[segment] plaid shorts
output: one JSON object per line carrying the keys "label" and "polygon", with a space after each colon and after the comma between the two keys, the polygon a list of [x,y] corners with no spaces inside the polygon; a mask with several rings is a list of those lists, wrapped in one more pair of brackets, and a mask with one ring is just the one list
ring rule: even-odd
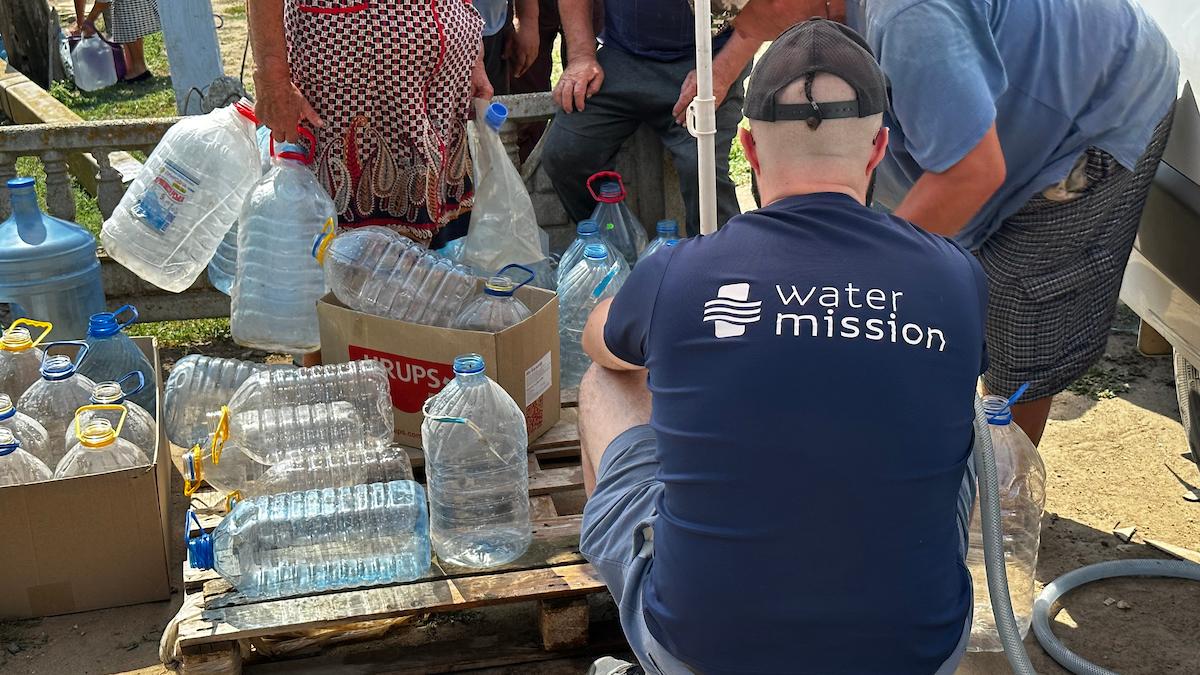
{"label": "plaid shorts", "polygon": [[990,293],[986,333],[990,367],[984,377],[989,392],[1008,397],[1023,383],[1030,382],[1026,401],[1056,395],[1085,373],[1105,352],[1122,278],[1139,226],[1141,214],[1171,128],[1172,114],[1168,114],[1157,126],[1147,150],[1132,171],[1121,166],[1111,155],[1097,148],[1089,148],[1063,182],[1032,198],[1022,209],[1004,221],[976,253],[987,275]]}

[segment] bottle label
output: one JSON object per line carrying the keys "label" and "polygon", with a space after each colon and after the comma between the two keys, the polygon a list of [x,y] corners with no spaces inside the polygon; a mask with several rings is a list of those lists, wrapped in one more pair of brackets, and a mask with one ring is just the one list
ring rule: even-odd
{"label": "bottle label", "polygon": [[154,179],[131,209],[133,215],[149,226],[160,232],[165,231],[173,222],[182,206],[199,185],[199,181],[191,176],[184,169],[166,159]]}

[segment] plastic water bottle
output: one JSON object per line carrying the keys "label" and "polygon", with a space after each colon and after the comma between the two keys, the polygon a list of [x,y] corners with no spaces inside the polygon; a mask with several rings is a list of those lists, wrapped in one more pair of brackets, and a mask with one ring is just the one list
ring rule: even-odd
{"label": "plastic water bottle", "polygon": [[[86,358],[88,347],[84,342],[54,342],[47,345],[40,372],[42,378],[32,385],[18,400],[17,409],[40,423],[45,429],[50,440],[47,456],[41,458],[50,466],[56,466],[70,448],[62,442],[79,408],[90,404],[90,398],[96,384],[77,372],[77,362]],[[79,348],[75,361],[63,354],[51,354],[52,350],[65,346],[75,346]]]}
{"label": "plastic water bottle", "polygon": [[[138,320],[138,312],[132,305],[125,305],[113,312],[102,312],[91,316],[86,341],[89,348],[86,355],[80,362],[79,372],[94,382],[106,382],[117,381],[135,371],[140,373],[143,385],[129,394],[129,398],[151,414],[156,414],[157,379],[154,365],[123,330]],[[119,322],[117,317],[127,313],[129,317],[125,322]]]}
{"label": "plastic water bottle", "polygon": [[83,338],[90,315],[104,310],[105,302],[95,238],[76,224],[47,215],[39,209],[33,178],[24,177],[7,180],[12,210],[12,216],[0,224],[0,303],[8,303],[13,317],[34,318],[54,324],[56,337],[63,339]]}
{"label": "plastic water bottle", "polygon": [[53,476],[51,471],[42,460],[24,450],[21,446],[21,442],[10,429],[0,426],[0,487],[19,485],[41,481],[50,480]]}
{"label": "plastic water bottle", "polygon": [[[558,263],[556,288],[561,288],[569,272],[583,259],[584,249],[588,244],[603,244],[607,246],[606,240],[601,236],[599,228],[594,220],[584,219],[577,224],[577,237],[563,253]],[[630,270],[629,265],[622,256],[612,255],[613,259],[626,270],[627,274]]]}
{"label": "plastic water bottle", "polygon": [[314,244],[314,254],[324,267],[326,282],[338,299],[348,307],[368,314],[436,326],[448,326],[475,289],[476,281],[470,268],[453,262],[420,246],[388,229],[380,227],[362,227],[337,235],[326,233]]}
{"label": "plastic water bottle", "polygon": [[116,427],[106,418],[94,417],[84,425],[77,417],[75,424],[78,441],[56,466],[54,478],[59,479],[103,473],[149,465],[151,461],[142,449],[120,436],[122,422],[125,418],[123,406],[91,405],[79,409],[80,417],[89,411],[96,412],[103,410],[120,414]]}
{"label": "plastic water bottle", "polygon": [[[0,392],[18,399],[40,376],[40,369],[43,352],[36,347],[47,337],[52,328],[50,323],[33,321],[22,318],[13,322],[0,338]],[[33,339],[26,325],[41,328],[41,333],[37,339]]]}
{"label": "plastic water bottle", "polygon": [[602,300],[615,296],[627,276],[623,268],[612,260],[608,248],[598,244],[589,244],[585,249],[584,259],[571,270],[560,289],[560,311],[559,322],[560,344],[560,380],[562,388],[577,387],[584,373],[591,362],[582,349],[582,335],[588,318],[593,310]]}
{"label": "plastic water bottle", "polygon": [[[236,274],[238,223],[235,221],[218,246],[208,266],[207,271],[208,278],[213,287],[226,295],[231,295],[232,289]],[[256,139],[260,154],[263,174],[271,169],[271,133],[269,127],[261,126],[256,133]]]}
{"label": "plastic water bottle", "polygon": [[[589,190],[598,203],[591,217],[598,225],[603,236],[620,254],[631,268],[636,262],[639,254],[647,245],[646,230],[629,209],[624,200],[627,194],[620,175],[615,172],[601,172],[592,176],[587,183]],[[591,186],[600,180],[598,192]]]}
{"label": "plastic water bottle", "polygon": [[239,411],[231,404],[230,412],[226,422],[224,417],[218,418],[218,440],[223,436],[236,439],[243,450],[260,461],[273,464],[291,447],[306,447],[324,444],[336,446],[368,439],[376,444],[388,441],[378,435],[364,436],[364,420],[356,405],[347,401],[333,401],[325,403],[287,405],[276,408],[254,409]]}
{"label": "plastic water bottle", "polygon": [[676,221],[672,220],[661,220],[656,225],[656,231],[658,236],[648,244],[641,254],[638,260],[639,262],[660,249],[668,245],[668,242],[674,241],[678,241],[678,225]]}
{"label": "plastic water bottle", "polygon": [[192,447],[190,451],[183,454],[184,495],[191,496],[204,482],[216,489],[232,494],[244,489],[262,476],[272,465],[248,455],[235,440],[228,440],[218,445],[218,449],[214,456],[212,449],[212,438]]}
{"label": "plastic water bottle", "polygon": [[[110,406],[100,410],[89,410],[76,414],[82,426],[86,426],[89,421],[96,418],[108,419],[114,427],[118,426],[122,413],[113,409],[112,406],[124,407],[126,416],[119,435],[147,452],[153,452],[157,444],[157,428],[153,416],[138,404],[126,399],[145,387],[145,379],[139,371],[132,371],[118,381],[97,382],[90,399],[91,403],[102,407]],[[74,428],[68,428],[65,440],[65,447],[72,447],[77,440]],[[135,387],[126,393],[123,389],[123,383],[127,381],[136,381]]]}
{"label": "plastic water bottle", "polygon": [[243,101],[207,114],[184,117],[167,131],[111,216],[104,224],[100,239],[110,256],[145,280],[168,291],[181,292],[191,285],[211,260],[217,246],[236,219],[246,194],[261,175],[259,155],[255,142],[255,119],[251,105]]}
{"label": "plastic water bottle", "polygon": [[313,157],[297,145],[283,144],[274,149],[271,169],[253,188],[247,196],[239,218],[237,274],[231,298],[231,334],[236,343],[261,350],[305,353],[317,350],[320,345],[316,308],[316,302],[326,291],[323,271],[312,255],[313,240],[325,229],[333,231],[338,211],[308,166]]}
{"label": "plastic water bottle", "polygon": [[253,374],[270,369],[295,369],[291,364],[274,365],[199,355],[188,355],[176,362],[166,383],[164,394],[164,423],[167,434],[172,443],[181,447],[191,447],[211,434],[222,406],[228,403],[234,392]]}
{"label": "plastic water bottle", "polygon": [[71,62],[76,86],[81,90],[91,92],[111,86],[117,82],[117,77],[113,50],[97,33],[91,36],[83,38],[71,53]]}
{"label": "plastic water bottle", "polygon": [[20,444],[23,449],[43,462],[49,458],[53,458],[49,436],[45,428],[38,422],[27,415],[16,410],[10,397],[6,394],[0,393],[0,430],[8,430]]}
{"label": "plastic water bottle", "polygon": [[422,432],[430,499],[431,539],[440,561],[456,565],[479,568],[497,566],[521,557],[531,543],[531,531],[528,490],[527,429],[522,410],[503,388],[485,375],[483,358],[475,353],[457,357],[453,365],[456,378],[426,402]]}
{"label": "plastic water bottle", "polygon": [[[214,531],[187,540],[190,565],[194,569],[214,569],[243,594],[252,597],[282,597],[344,588],[411,581],[427,574],[430,563],[429,524],[423,487],[411,480],[277,494],[239,500]],[[193,511],[189,512],[196,529],[201,529]]]}
{"label": "plastic water bottle", "polygon": [[[531,313],[527,306],[513,295],[517,289],[533,280],[536,276],[533,270],[517,265],[509,265],[498,272],[486,282],[483,293],[465,306],[451,325],[455,329],[497,333],[530,317]],[[513,268],[523,270],[529,274],[529,279],[517,285],[503,273]]]}
{"label": "plastic water bottle", "polygon": [[[1040,537],[1041,520],[1045,502],[1045,468],[1036,447],[1018,425],[1013,424],[1008,399],[996,396],[986,396],[982,401],[991,432],[999,485],[1006,565],[1011,601],[1022,637],[1026,635],[1030,626],[1035,596],[1035,575]],[[970,544],[966,561],[974,582],[974,615],[968,651],[1002,651],[1003,647],[996,629],[990,597],[987,590],[981,520],[978,499],[972,515],[969,537]]]}

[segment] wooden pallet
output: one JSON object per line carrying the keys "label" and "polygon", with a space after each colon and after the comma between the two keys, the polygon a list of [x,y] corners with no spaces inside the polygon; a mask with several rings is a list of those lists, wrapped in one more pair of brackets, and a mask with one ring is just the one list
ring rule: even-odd
{"label": "wooden pallet", "polygon": [[[185,570],[185,600],[179,614],[179,643],[183,673],[240,672],[244,655],[251,653],[250,645],[254,640],[280,638],[310,630],[534,601],[542,650],[552,657],[556,650],[577,651],[589,644],[589,595],[607,591],[603,583],[578,550],[583,495],[575,408],[565,404],[560,422],[531,445],[529,455],[531,513],[534,530],[533,542],[524,557],[504,566],[482,570],[455,567],[435,560],[427,577],[407,583],[272,600],[256,600],[243,596],[212,571]],[[191,500],[205,530],[215,527],[222,519],[223,495],[206,488]],[[445,658],[462,661],[439,664],[443,670],[455,670],[468,663],[477,668],[480,657],[442,648]],[[529,646],[505,646],[508,659],[528,656],[531,661],[548,658],[529,653]],[[411,456],[419,479],[423,473],[423,457],[418,450]],[[422,670],[433,673],[432,654],[419,657]]]}

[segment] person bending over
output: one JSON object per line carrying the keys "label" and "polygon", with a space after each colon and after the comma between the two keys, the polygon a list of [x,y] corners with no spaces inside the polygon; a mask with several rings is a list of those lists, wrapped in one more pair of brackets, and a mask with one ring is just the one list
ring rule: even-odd
{"label": "person bending over", "polygon": [[744,106],[751,122],[740,138],[763,193],[764,208],[732,218],[717,234],[686,240],[639,263],[615,299],[596,308],[585,329],[584,347],[595,362],[580,385],[580,426],[587,500],[579,546],[618,600],[623,629],[643,669],[652,673],[953,673],[970,635],[971,581],[963,562],[975,478],[970,468],[976,381],[986,364],[984,341],[986,281],[978,262],[958,244],[864,205],[873,171],[889,143],[881,115],[888,105],[885,80],[866,43],[849,28],[818,18],[792,28],[775,41],[753,70]]}

